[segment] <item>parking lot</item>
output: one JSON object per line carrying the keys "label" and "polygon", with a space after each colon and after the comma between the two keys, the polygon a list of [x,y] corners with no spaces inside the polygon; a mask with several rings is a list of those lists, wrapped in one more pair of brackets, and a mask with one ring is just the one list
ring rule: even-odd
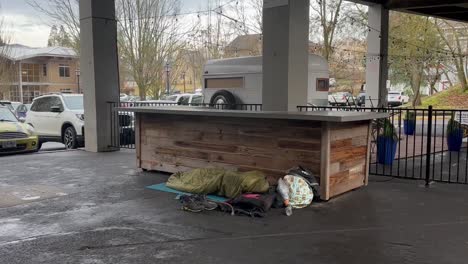
{"label": "parking lot", "polygon": [[[378,177],[371,177],[370,186],[325,203],[316,204],[307,209],[295,210],[291,217],[284,216],[281,211],[272,210],[267,217],[254,219],[215,212],[196,214],[181,211],[173,195],[147,190],[145,186],[165,181],[168,175],[135,171],[134,153],[130,151],[97,154],[76,150],[72,151],[53,151],[21,156],[9,156],[0,158],[0,263],[175,263],[290,263],[292,258],[297,262],[330,263],[465,263],[468,256],[468,214],[465,209],[468,205],[467,186],[438,184],[433,185],[430,190],[422,187],[420,182]],[[22,158],[22,167],[14,162],[18,157]]]}

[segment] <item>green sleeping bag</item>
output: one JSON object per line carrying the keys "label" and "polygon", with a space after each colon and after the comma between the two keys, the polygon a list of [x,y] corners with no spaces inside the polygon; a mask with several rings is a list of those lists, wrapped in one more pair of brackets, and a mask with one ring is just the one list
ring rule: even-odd
{"label": "green sleeping bag", "polygon": [[181,172],[173,174],[167,181],[167,186],[176,190],[197,194],[215,194],[229,198],[233,198],[243,193],[264,193],[268,191],[269,185],[265,175],[261,172],[257,171],[243,172],[244,173],[227,170],[222,168],[204,168],[202,169],[197,169],[187,172]]}

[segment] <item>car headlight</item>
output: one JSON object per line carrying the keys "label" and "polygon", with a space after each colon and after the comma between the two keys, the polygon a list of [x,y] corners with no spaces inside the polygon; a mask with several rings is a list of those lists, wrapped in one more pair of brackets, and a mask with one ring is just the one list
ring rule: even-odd
{"label": "car headlight", "polygon": [[76,117],[81,120],[84,121],[84,114],[76,114]]}

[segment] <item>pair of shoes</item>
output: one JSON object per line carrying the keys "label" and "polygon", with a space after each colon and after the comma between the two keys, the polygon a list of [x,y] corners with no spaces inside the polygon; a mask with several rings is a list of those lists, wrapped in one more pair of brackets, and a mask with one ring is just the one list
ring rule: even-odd
{"label": "pair of shoes", "polygon": [[208,200],[205,195],[183,195],[179,198],[182,204],[182,209],[186,211],[195,212],[200,212],[204,210],[210,211],[215,209],[219,206],[216,203]]}
{"label": "pair of shoes", "polygon": [[217,203],[210,201],[207,199],[206,195],[195,195],[194,197],[195,201],[196,201],[203,206],[204,210],[210,211],[214,210],[218,207]]}
{"label": "pair of shoes", "polygon": [[204,206],[199,203],[196,201],[195,200],[193,196],[187,195],[183,195],[179,197],[180,202],[182,203],[182,210],[188,211],[191,212],[197,212],[195,213],[201,212],[204,210]]}

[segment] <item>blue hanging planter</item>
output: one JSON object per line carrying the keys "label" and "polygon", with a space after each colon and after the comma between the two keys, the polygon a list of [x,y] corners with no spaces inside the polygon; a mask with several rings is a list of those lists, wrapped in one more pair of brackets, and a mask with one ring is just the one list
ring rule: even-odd
{"label": "blue hanging planter", "polygon": [[416,120],[412,119],[407,119],[405,120],[404,121],[404,131],[405,135],[414,135],[415,131],[416,124]]}
{"label": "blue hanging planter", "polygon": [[448,150],[451,151],[458,152],[462,149],[461,148],[463,141],[463,130],[461,129],[456,129],[447,134],[447,140]]}
{"label": "blue hanging planter", "polygon": [[394,138],[382,136],[378,136],[377,141],[377,153],[378,163],[381,164],[388,165],[392,165],[395,158],[397,146],[398,141],[394,139]]}

